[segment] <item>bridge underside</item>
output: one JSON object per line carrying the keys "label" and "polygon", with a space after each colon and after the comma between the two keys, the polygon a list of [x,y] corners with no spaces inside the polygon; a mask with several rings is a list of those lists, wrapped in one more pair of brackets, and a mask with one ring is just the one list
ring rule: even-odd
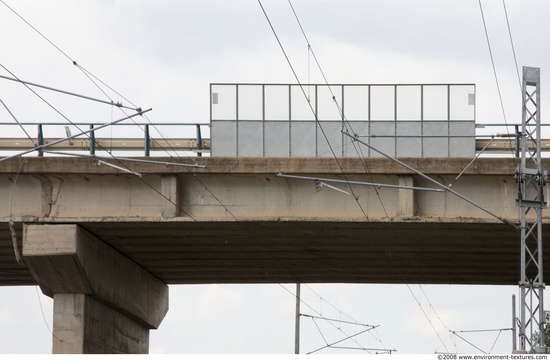
{"label": "bridge underside", "polygon": [[[121,221],[82,222],[78,224],[122,253],[167,284],[226,283],[403,283],[517,285],[519,273],[519,238],[517,230],[507,224],[427,221],[295,221]],[[16,264],[9,228],[6,223],[0,223],[0,285],[30,285],[36,283],[27,267]],[[21,248],[22,224],[16,224],[18,244]],[[543,233],[550,234],[546,228]]]}

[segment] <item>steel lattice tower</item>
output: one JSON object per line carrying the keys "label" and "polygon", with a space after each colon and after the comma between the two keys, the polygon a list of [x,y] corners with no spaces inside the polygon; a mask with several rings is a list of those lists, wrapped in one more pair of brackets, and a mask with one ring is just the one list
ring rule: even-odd
{"label": "steel lattice tower", "polygon": [[[520,307],[519,332],[521,350],[533,352],[536,346],[545,346],[544,325],[543,292],[545,286],[543,276],[542,219],[542,209],[546,207],[544,199],[544,188],[547,182],[547,173],[542,169],[541,154],[540,97],[540,68],[523,67],[522,102],[522,126],[520,142],[521,160],[520,166],[516,170],[515,178],[518,184],[518,197],[517,204],[520,208],[521,226],[520,292]],[[538,333],[538,338],[533,337]]]}

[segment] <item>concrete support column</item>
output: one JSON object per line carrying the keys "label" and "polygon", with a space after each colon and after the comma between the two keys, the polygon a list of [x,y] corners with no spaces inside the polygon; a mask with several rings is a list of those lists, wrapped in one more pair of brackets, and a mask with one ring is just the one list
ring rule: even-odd
{"label": "concrete support column", "polygon": [[149,329],[133,320],[121,312],[96,300],[92,296],[83,294],[54,294],[53,349],[53,354],[111,354],[115,353],[134,354],[148,354],[149,340]]}
{"label": "concrete support column", "polygon": [[178,216],[178,186],[177,175],[161,175],[161,191],[163,196],[162,201],[162,217],[167,217],[172,218]]}
{"label": "concrete support column", "polygon": [[[415,195],[414,190],[404,189],[398,189],[399,203],[398,216],[404,218],[412,217],[415,216],[415,207],[414,203]],[[410,187],[414,186],[414,180],[413,176],[409,175],[399,175],[398,178],[398,185]]]}
{"label": "concrete support column", "polygon": [[149,329],[157,329],[168,310],[168,286],[144,270],[138,265],[77,225],[33,225],[25,225],[23,241],[23,254],[30,269],[44,294],[54,298],[53,354],[70,353],[74,354],[89,353],[148,353],[149,341]]}

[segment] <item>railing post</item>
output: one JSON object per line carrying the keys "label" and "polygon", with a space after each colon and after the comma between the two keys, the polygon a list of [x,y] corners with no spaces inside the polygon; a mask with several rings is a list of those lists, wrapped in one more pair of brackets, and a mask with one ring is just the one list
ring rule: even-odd
{"label": "railing post", "polygon": [[202,157],[203,142],[202,137],[201,131],[200,124],[196,124],[197,138],[197,143],[198,149],[197,156]]}
{"label": "railing post", "polygon": [[[38,124],[38,144],[39,146],[43,146],[44,144],[43,131],[42,124]],[[43,156],[44,153],[42,149],[39,149],[38,152],[38,156]]]}
{"label": "railing post", "polygon": [[144,133],[145,131],[144,138],[144,144],[145,156],[148,157],[150,156],[150,144],[149,125],[147,124],[143,125],[145,126]]}
{"label": "railing post", "polygon": [[[90,134],[90,155],[95,155],[95,131],[91,131]],[[94,129],[94,125],[92,123],[90,126],[90,130],[92,130]]]}

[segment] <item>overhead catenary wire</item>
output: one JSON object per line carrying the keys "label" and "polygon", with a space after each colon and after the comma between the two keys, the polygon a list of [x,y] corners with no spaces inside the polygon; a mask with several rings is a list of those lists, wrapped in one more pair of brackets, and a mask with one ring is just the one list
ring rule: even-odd
{"label": "overhead catenary wire", "polygon": [[[308,48],[311,52],[314,58],[326,84],[332,96],[333,101],[338,110],[339,113],[342,118],[343,125],[342,128],[342,132],[344,132],[344,126],[348,132],[351,127],[344,116],[343,111],[338,102],[332,90],[316,56],[307,37],[295,10],[290,0],[288,0],[297,21],[303,34],[308,46]],[[410,288],[410,287],[407,283],[407,286],[411,294],[415,299],[432,327],[437,336],[446,349],[446,346],[438,332],[433,325],[431,321],[418,301],[418,300]],[[388,214],[385,208],[377,188],[375,187],[376,192],[384,210],[387,218]],[[361,147],[356,147],[354,141],[352,143],[357,152],[361,154],[361,158],[364,159],[364,155],[362,151]],[[390,254],[390,259],[393,264],[396,268],[399,273],[402,274],[394,262]],[[365,160],[362,161],[368,173],[368,166]],[[356,196],[355,198],[358,205],[360,205]],[[385,248],[384,244],[381,245]],[[385,251],[389,254],[388,250]],[[447,326],[444,324],[445,328]]]}
{"label": "overhead catenary wire", "polygon": [[458,197],[502,222],[507,224],[517,229],[517,225],[487,209],[461,194],[455,191],[448,186],[445,185],[430,177],[416,169],[397,159],[390,156],[379,150],[367,143],[359,139],[353,135],[346,132],[343,134],[357,141],[373,150],[387,158],[395,162],[411,171],[429,181],[439,186],[446,191]]}
{"label": "overhead catenary wire", "polygon": [[508,124],[501,91],[494,59],[492,50],[489,37],[488,31],[485,19],[485,17],[481,0],[478,0],[483,26],[489,53],[493,72],[497,89],[499,99],[501,107],[503,117],[506,127],[507,132],[508,130]]}
{"label": "overhead catenary wire", "polygon": [[139,111],[139,108],[134,108],[126,106],[119,102],[107,101],[80,94],[59,89],[52,87],[26,81],[21,79],[9,77],[8,76],[0,75],[0,78],[11,81],[17,82],[31,86],[40,88],[72,96],[81,98],[92,101],[115,106],[120,108],[124,108],[135,111]]}
{"label": "overhead catenary wire", "polygon": [[24,151],[18,153],[7,157],[0,158],[0,163],[35,151],[42,150],[55,145],[66,141],[72,139],[76,138],[83,135],[87,135],[89,133],[118,123],[129,119],[133,117],[141,115],[141,114],[152,110],[153,109],[145,109],[147,110],[142,110],[136,113],[105,124],[101,125],[96,128],[82,131],[79,133],[63,138],[57,140],[50,143],[36,146],[34,148]]}
{"label": "overhead catenary wire", "polygon": [[452,187],[455,182],[467,171],[470,167],[479,157],[493,142],[494,141],[494,137],[491,137],[491,139],[484,147],[467,165],[457,176],[448,186],[449,188]]}
{"label": "overhead catenary wire", "polygon": [[[257,0],[265,17],[278,43],[280,48],[283,53],[288,64],[303,94],[305,99],[309,99],[300,80],[281,42],[261,1],[262,0]],[[320,123],[316,120],[318,124],[322,134],[326,141],[336,162],[342,173],[345,176],[342,166],[331,145],[327,135]],[[361,204],[357,202],[364,216],[368,219],[368,216]],[[310,101],[308,100],[308,104],[309,108],[314,115],[316,115]],[[354,197],[357,198],[353,191],[350,185],[350,190]],[[315,57],[313,51],[312,53]]]}
{"label": "overhead catenary wire", "polygon": [[[7,5],[4,0],[0,0],[5,6],[24,22],[62,54],[73,63],[72,64],[82,71],[91,82],[106,96],[114,103],[114,102],[93,79],[97,80],[99,82],[121,97],[129,103],[139,109],[136,105],[120,94],[100,79],[83,67],[72,58],[52,41],[41,32],[12,8]],[[225,210],[234,220],[237,220],[236,216],[230,211],[226,205],[222,203],[218,196],[215,195],[204,182],[197,177],[196,174],[193,174],[195,179],[202,185]],[[148,185],[168,201],[180,209],[184,214],[189,215],[170,199],[169,199],[149,184]],[[60,115],[73,124],[71,121],[54,108]],[[13,74],[2,65],[10,74],[16,78]],[[155,126],[146,116],[144,117],[154,126]],[[38,96],[44,101],[46,100],[33,91]],[[164,137],[160,131],[157,132],[164,138]],[[122,108],[120,109],[127,115]],[[162,146],[159,147],[166,151]],[[113,158],[112,152],[109,152]],[[142,127],[142,131],[146,131]],[[46,103],[51,106],[47,101]],[[177,154],[172,147],[173,151]],[[191,215],[190,217],[195,220]]]}
{"label": "overhead catenary wire", "polygon": [[[358,323],[358,321],[346,313],[344,312],[319,294],[310,286],[308,284],[304,284],[306,288],[321,299],[333,309],[336,311],[341,315],[342,315],[352,321],[352,323]],[[378,336],[375,336],[376,340],[386,349],[388,348],[384,343],[381,338],[380,333],[379,335],[376,327],[373,332]]]}
{"label": "overhead catenary wire", "polygon": [[[207,165],[190,164],[170,162],[154,160],[150,160],[133,158],[117,157],[118,161],[123,161],[141,163],[159,165],[164,165],[168,167],[172,166],[181,167],[203,168],[207,168]],[[94,159],[110,160],[113,158],[111,157],[94,155],[73,153],[60,152],[54,151],[49,151],[47,150],[43,152],[52,154],[69,156],[82,157]]]}
{"label": "overhead catenary wire", "polygon": [[[313,114],[315,115],[315,111],[312,106],[308,96],[305,91],[293,66],[271,22],[267,13],[260,0],[257,0],[271,29],[284,55],[287,62],[290,67],[293,74],[304,96],[308,101],[308,105]],[[335,153],[333,148],[330,143],[329,139],[320,123],[318,123],[320,130],[328,144],[331,152],[340,169],[345,178],[346,176],[343,170],[342,166]],[[353,188],[349,185],[348,185],[353,197],[355,198],[356,202],[364,216],[368,220],[368,216],[362,205],[358,202],[358,196],[354,192]],[[317,63],[318,64],[316,57],[311,49],[310,49]],[[323,73],[325,81],[327,80]],[[290,5],[292,5],[289,0]]]}
{"label": "overhead catenary wire", "polygon": [[[120,94],[115,90],[83,67],[79,64],[58,46],[12,8],[7,5],[3,0],[0,0],[3,4],[37,33],[68,59],[70,60],[72,64],[82,71],[86,76],[97,87],[114,103],[114,102],[92,78],[95,79],[132,105],[139,109],[136,105]],[[231,212],[225,204],[210,190],[208,186],[193,173],[194,178],[202,185],[225,210],[234,220],[237,220],[236,216]],[[75,124],[38,94],[29,87],[29,85],[23,84],[30,90],[70,123],[73,125]],[[179,206],[156,189],[146,182],[145,183],[152,189],[159,194],[169,202],[173,204],[185,214],[189,216],[194,220],[196,220],[186,212]],[[15,78],[18,78],[4,66],[0,64],[6,71]],[[111,152],[107,151],[115,160],[117,159]],[[145,116],[146,119],[154,126],[150,120]],[[126,115],[127,115],[122,108],[120,109]],[[159,147],[166,151],[162,146]],[[76,127],[81,131],[81,130],[77,125]],[[159,134],[163,135],[159,130]],[[140,127],[144,132],[146,131]],[[122,163],[121,165],[125,167]],[[104,148],[100,145],[101,148]]]}
{"label": "overhead catenary wire", "polygon": [[309,177],[292,175],[288,175],[280,173],[276,175],[277,177],[286,178],[305,180],[311,180],[317,182],[327,182],[340,183],[354,185],[359,185],[370,186],[378,188],[389,188],[409,190],[429,191],[434,192],[444,192],[444,189],[427,188],[423,187],[407,186],[378,183],[363,182],[333,179],[313,177]]}
{"label": "overhead catenary wire", "polygon": [[484,354],[488,354],[484,350],[474,344],[470,341],[459,335],[455,333],[453,333],[453,334],[467,343],[476,349]]}
{"label": "overhead catenary wire", "polygon": [[[122,96],[116,91],[111,87],[80,65],[77,61],[70,56],[58,46],[43,33],[34,26],[21,15],[11,7],[6,4],[3,0],[0,0],[6,7],[26,24],[35,31],[38,35],[44,39],[58,51],[66,58],[77,68],[107,97],[112,105],[117,105],[122,111],[126,116],[127,114],[121,109],[124,107],[120,102],[116,102],[99,86],[97,82],[99,82],[121,97],[136,108],[139,108],[126,98]],[[150,122],[152,126],[156,127],[147,117],[146,119]],[[143,132],[146,130],[140,127]],[[162,137],[162,134],[159,130],[159,133]],[[160,148],[164,149],[161,145]]]}
{"label": "overhead catenary wire", "polygon": [[[74,61],[64,52],[29,23],[17,14],[21,18],[51,44],[61,52],[65,56],[72,61],[74,65],[81,69],[84,73],[88,74],[110,89],[119,95],[120,95],[109,86],[79,65]],[[206,191],[209,192],[216,201],[219,202],[222,207],[224,207],[227,213],[230,214],[233,219],[238,220],[237,218],[225,204],[221,200],[202,180],[198,178],[196,173],[193,173],[194,178],[202,185],[203,185]],[[195,221],[197,220],[191,216],[181,209],[178,205],[173,203],[170,199],[166,199],[176,205],[184,213],[190,217]],[[142,114],[149,122],[151,122],[143,112]],[[92,81],[98,88],[100,86],[94,81]],[[129,102],[127,103],[133,103],[122,96],[120,96]],[[5,4],[4,1],[0,0],[1,2]],[[270,249],[263,249],[267,251]],[[122,157],[120,160],[124,160]],[[176,164],[179,165],[184,165],[182,164]],[[105,92],[103,93],[107,96]],[[69,122],[71,120],[67,119]],[[196,167],[201,167],[200,165]],[[60,113],[64,118],[64,116]],[[115,159],[119,159],[118,157]]]}
{"label": "overhead catenary wire", "polygon": [[326,345],[322,347],[312,351],[311,351],[306,354],[312,354],[317,352],[326,348],[329,348],[334,345],[338,344],[347,340],[353,337],[355,337],[369,331],[373,330],[376,326],[374,327],[365,329],[355,334],[351,335],[347,337],[331,343],[330,344],[325,340]]}
{"label": "overhead catenary wire", "polygon": [[517,60],[516,53],[513,40],[510,24],[507,11],[505,0],[502,0],[506,21],[509,37],[512,51],[514,59],[515,66],[520,92],[522,91],[522,84],[521,77],[519,72],[519,68]]}
{"label": "overhead catenary wire", "polygon": [[39,304],[42,317],[47,329],[54,338],[60,342],[63,342],[63,339],[60,339],[51,329],[46,319],[44,311],[41,300],[40,299],[40,295],[38,291],[38,286],[34,286],[37,297]]}
{"label": "overhead catenary wire", "polygon": [[[294,14],[306,41],[308,46],[308,51],[310,51],[314,57],[325,80],[328,86],[328,80],[327,82],[323,72],[318,62],[314,52],[302,26],[292,4],[290,0],[288,0]],[[499,90],[499,97],[505,120],[507,125],[502,98],[500,91],[500,87],[498,83],[498,78],[496,75],[496,70],[494,65],[494,61],[492,55],[492,50],[491,52],[488,36],[487,29],[485,25],[485,19],[484,21],[483,10],[482,15],[484,23],[484,27],[486,32],[487,40],[489,45],[489,49],[491,56],[492,63],[498,90]],[[455,180],[456,181],[472,164],[479,156],[489,145],[493,140],[493,136],[490,142],[484,148],[478,156],[472,160]],[[329,85],[329,91],[330,89],[333,99],[333,100],[337,107],[342,117],[344,122],[346,121],[342,111]],[[516,225],[497,215],[490,212],[491,215],[496,216],[500,220],[516,228]],[[472,205],[476,206],[477,204],[473,202],[459,194],[454,194],[471,203]],[[515,57],[515,50],[514,52],[514,59]],[[517,60],[516,62],[516,69],[517,67]],[[453,185],[451,183],[449,187]],[[485,211],[486,209],[481,208]],[[481,9],[481,2],[480,7]],[[511,31],[510,34],[511,37]],[[308,71],[309,74],[309,68]],[[447,189],[444,190],[447,191]]]}
{"label": "overhead catenary wire", "polygon": [[[287,61],[293,72],[304,95],[308,100],[308,104],[314,115],[316,114],[297,76],[292,67],[292,65],[271,23],[262,5],[260,0],[258,0],[266,18],[284,54]],[[328,85],[328,81],[313,51],[297,15],[290,0],[288,1],[299,24],[305,39],[311,52],[314,57],[324,79],[326,84]],[[334,94],[329,85],[329,90],[332,96],[333,101],[342,117],[343,124],[342,128],[342,132],[344,132],[344,126],[346,123],[342,110],[338,103]],[[318,123],[324,137],[330,148],[334,158],[340,167],[340,170],[344,173],[337,157],[320,123]],[[437,336],[446,349],[446,346],[441,337],[429,319],[423,308],[421,307],[423,313],[428,318],[429,322]],[[360,208],[367,220],[369,219],[367,214],[358,200],[358,197],[353,194],[357,204]],[[387,218],[388,217],[387,213],[379,194],[376,189],[376,192],[384,209]],[[400,274],[401,273],[390,255],[390,260]],[[416,298],[407,284],[407,286],[416,301]],[[368,168],[365,161],[364,164],[368,173]],[[382,245],[388,254],[390,254],[383,244]],[[348,184],[351,191],[353,193],[352,187]],[[354,143],[357,152],[361,151],[361,149],[357,150]]]}
{"label": "overhead catenary wire", "polygon": [[[502,328],[498,329],[490,329],[468,330],[461,330],[457,331],[448,329],[450,333],[464,341],[471,346],[485,354],[490,354],[494,348],[499,338],[503,331],[513,331],[513,329],[511,328]],[[498,332],[498,333],[489,351],[486,352],[459,334],[462,333],[481,333],[483,332]]]}
{"label": "overhead catenary wire", "polygon": [[[330,86],[328,86],[329,83],[326,76],[314,51],[298,16],[298,15],[293,6],[291,0],[287,0],[290,6],[296,20],[299,26],[303,36],[307,44],[309,53],[307,54],[311,53],[320,72],[325,84],[327,85],[335,105],[337,106],[339,112],[342,117],[344,127],[345,119],[343,113]],[[385,214],[388,218],[388,214],[385,207],[377,188],[375,188],[375,192],[379,200]],[[334,157],[337,162],[338,160],[324,132],[320,123],[318,123],[332,152]],[[368,214],[364,210],[361,204],[357,200],[357,204],[365,216],[368,220]],[[366,170],[368,175],[372,179],[367,163],[363,160],[362,163]],[[357,149],[354,144],[352,144],[358,154],[362,149]],[[356,201],[359,197],[354,195]],[[308,104],[310,102],[308,96]],[[348,185],[352,191],[351,186]]]}
{"label": "overhead catenary wire", "polygon": [[35,144],[33,139],[23,126],[23,124],[18,121],[18,120],[12,112],[7,106],[1,98],[0,101],[4,107],[8,112],[13,119],[25,134],[29,140]]}
{"label": "overhead catenary wire", "polygon": [[[24,86],[69,123],[77,128],[81,133],[74,136],[74,137],[78,136],[85,135],[92,141],[92,139],[88,133],[98,130],[102,127],[99,127],[85,131],[84,131],[54,106],[27,84],[21,83]],[[175,206],[184,214],[188,216],[195,221],[197,220],[189,214],[180,206],[163,194],[160,191],[143,179],[141,179],[147,186],[166,200]],[[0,159],[0,162],[19,156],[38,150],[41,150],[56,143],[66,141],[73,137],[68,137],[52,143],[39,146],[27,151],[15,155]],[[138,115],[141,115],[151,110],[151,109],[144,111],[140,108],[136,108],[137,114],[129,115],[121,109],[126,116],[124,119],[130,119]],[[10,74],[14,79],[20,79],[3,64],[0,64],[0,66]],[[115,161],[117,161],[117,157],[107,150],[100,144],[96,144],[100,148],[107,151]],[[130,172],[133,171],[120,161],[119,164]],[[121,121],[111,122],[103,125],[108,126]]]}
{"label": "overhead catenary wire", "polygon": [[[89,133],[125,120],[151,111],[152,109],[143,110],[139,107],[136,114],[128,115],[121,119],[107,123],[93,129],[83,130],[76,124],[72,121],[58,109],[49,102],[28,85],[29,84],[21,83],[25,87],[46,104],[69,123],[77,128],[81,133],[64,138],[58,140],[48,144],[36,146],[32,149],[10,156],[0,159],[0,162],[24,155],[31,152],[44,149],[56,144],[69,140],[78,136],[85,135],[92,141]],[[197,221],[194,217],[187,213],[184,209],[153,186],[143,179],[141,181],[167,201],[171,203],[175,206],[184,214],[190,217],[192,220]],[[19,78],[8,69],[1,63],[0,66],[16,79]],[[131,172],[132,170],[127,167],[124,163],[119,162],[120,165]],[[116,156],[109,152],[113,159],[117,160]],[[101,149],[106,150],[101,144],[97,144]]]}
{"label": "overhead catenary wire", "polygon": [[[331,320],[323,316],[322,311],[318,311],[304,300],[303,296],[297,298],[299,302],[303,304],[313,312],[318,315],[317,318],[327,321],[330,325],[347,337],[350,337],[352,341],[361,346],[357,341],[357,340],[352,337],[345,331]],[[321,301],[325,301],[327,303],[332,307],[341,313],[343,313],[319,295],[319,294],[314,291],[310,287],[306,285],[313,293],[319,297]],[[294,297],[297,297],[293,292],[285,287],[281,283],[277,284]],[[384,346],[380,338],[377,340]],[[349,319],[354,320],[354,319],[347,315],[346,315]],[[324,339],[324,336],[321,331],[321,335]],[[305,316],[305,314],[300,314],[300,316]],[[319,332],[321,330],[318,328]],[[376,328],[375,331],[376,333]]]}

